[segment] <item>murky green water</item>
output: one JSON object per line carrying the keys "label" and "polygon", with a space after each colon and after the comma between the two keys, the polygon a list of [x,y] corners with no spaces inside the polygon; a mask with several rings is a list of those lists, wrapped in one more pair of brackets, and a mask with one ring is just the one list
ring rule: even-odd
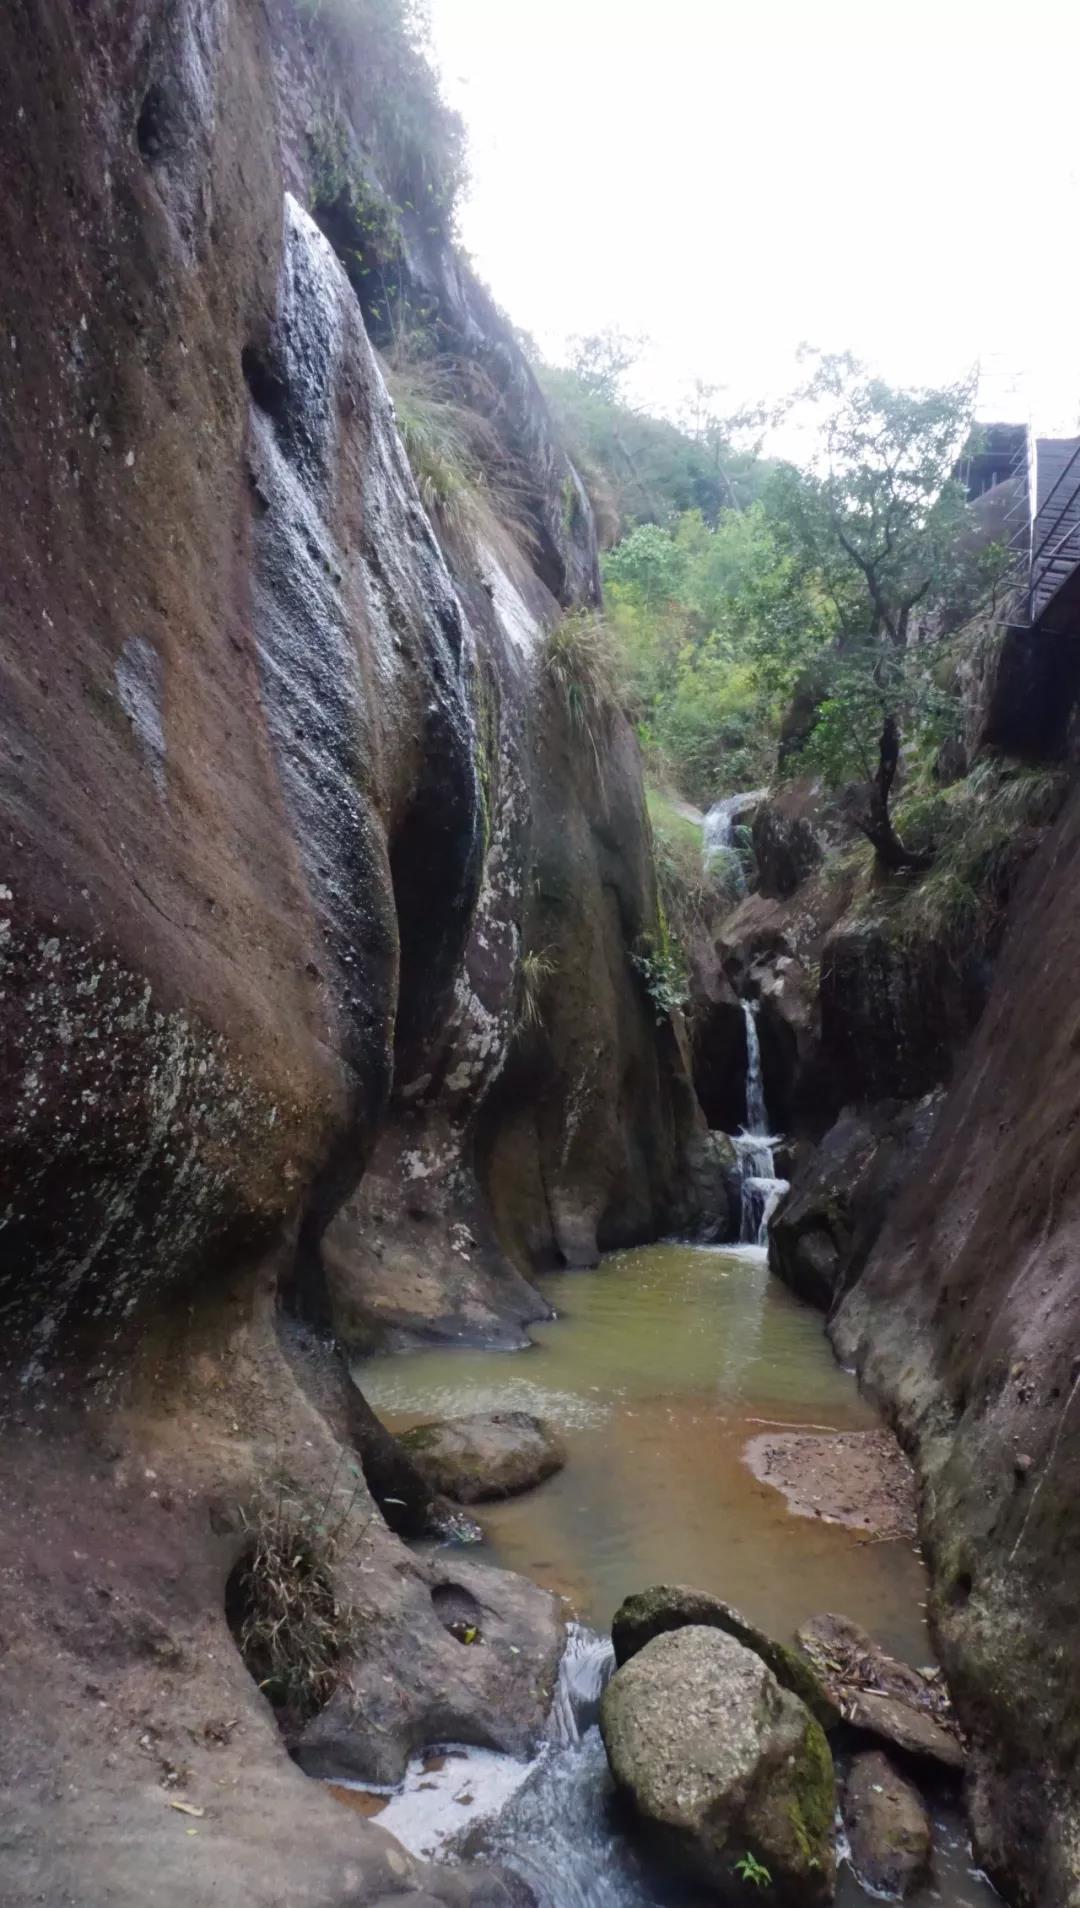
{"label": "murky green water", "polygon": [[[868,1430],[880,1419],[832,1357],[819,1314],[796,1301],[752,1252],[663,1244],[612,1255],[596,1271],[558,1275],[541,1283],[559,1317],[533,1329],[534,1348],[524,1353],[431,1349],[363,1362],[355,1374],[369,1401],[394,1429],[424,1418],[492,1409],[524,1408],[549,1418],[563,1434],[570,1454],[565,1470],[532,1493],[477,1509],[493,1559],[567,1595],[580,1619],[604,1630],[625,1594],[658,1581],[686,1582],[717,1593],[785,1640],[815,1611],[837,1610],[860,1621],[894,1653],[917,1665],[930,1659],[923,1615],[925,1584],[921,1562],[911,1542],[875,1540],[838,1524],[793,1514],[778,1490],[754,1477],[743,1458],[747,1441],[769,1427]],[[936,1885],[911,1903],[976,1908],[996,1898],[973,1876],[958,1823],[945,1817],[939,1825]],[[837,1899],[845,1904],[866,1901],[848,1873]]]}
{"label": "murky green water", "polygon": [[817,1610],[841,1607],[910,1661],[926,1660],[921,1564],[909,1544],[874,1542],[842,1526],[791,1515],[780,1492],[754,1478],[742,1456],[747,1439],[777,1424],[848,1430],[873,1427],[879,1419],[829,1353],[818,1314],[796,1301],[757,1258],[729,1251],[660,1245],[610,1256],[596,1271],[549,1278],[544,1289],[560,1316],[534,1328],[535,1347],[527,1353],[427,1350],[369,1362],[356,1374],[373,1407],[395,1428],[428,1416],[520,1407],[548,1417],[563,1433],[571,1453],[567,1469],[534,1493],[481,1509],[480,1516],[496,1559],[567,1594],[582,1619],[605,1629],[624,1594],[658,1580],[683,1581],[717,1592],[774,1633],[786,1635]]}

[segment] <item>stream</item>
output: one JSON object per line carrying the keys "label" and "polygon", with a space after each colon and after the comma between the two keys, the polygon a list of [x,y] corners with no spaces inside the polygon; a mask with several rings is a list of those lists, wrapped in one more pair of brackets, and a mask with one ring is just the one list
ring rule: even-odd
{"label": "stream", "polygon": [[[379,1820],[418,1853],[467,1853],[500,1860],[526,1876],[544,1908],[618,1908],[682,1902],[685,1893],[645,1872],[611,1814],[611,1787],[593,1713],[610,1651],[589,1630],[606,1638],[614,1611],[627,1593],[659,1581],[691,1583],[721,1596],[785,1641],[811,1614],[835,1609],[863,1624],[891,1652],[919,1666],[932,1659],[924,1621],[925,1575],[911,1538],[884,1541],[819,1515],[795,1515],[779,1490],[755,1476],[744,1456],[748,1442],[772,1430],[867,1431],[880,1425],[876,1413],[832,1356],[819,1317],[769,1274],[762,1249],[660,1244],[612,1254],[594,1271],[554,1275],[539,1283],[560,1316],[532,1328],[535,1343],[527,1353],[431,1348],[368,1360],[355,1373],[370,1403],[395,1430],[429,1417],[521,1408],[547,1417],[563,1435],[570,1455],[565,1469],[532,1493],[478,1508],[489,1558],[563,1594],[584,1629],[573,1630],[560,1693],[564,1740],[546,1749],[530,1770],[506,1771],[507,1758],[468,1751],[469,1792],[483,1795],[485,1820],[455,1838],[446,1780],[411,1776],[405,1795],[392,1798]],[[961,1820],[935,1812],[935,1884],[908,1898],[917,1907],[980,1908],[998,1898],[973,1869]],[[869,1899],[844,1865],[836,1899],[846,1908]],[[464,1758],[448,1784],[460,1792]]]}

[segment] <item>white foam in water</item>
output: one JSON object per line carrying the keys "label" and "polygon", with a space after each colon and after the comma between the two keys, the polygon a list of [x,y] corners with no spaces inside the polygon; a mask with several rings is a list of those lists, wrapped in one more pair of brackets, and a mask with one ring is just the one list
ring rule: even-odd
{"label": "white foam in water", "polygon": [[[403,1784],[390,1794],[388,1806],[377,1815],[378,1825],[393,1834],[411,1854],[423,1858],[445,1857],[464,1831],[498,1814],[535,1769],[537,1760],[521,1761],[500,1752],[472,1746],[452,1745],[410,1760]],[[338,1786],[372,1793],[372,1785],[338,1780]],[[447,1758],[441,1769],[429,1766],[439,1753]]]}

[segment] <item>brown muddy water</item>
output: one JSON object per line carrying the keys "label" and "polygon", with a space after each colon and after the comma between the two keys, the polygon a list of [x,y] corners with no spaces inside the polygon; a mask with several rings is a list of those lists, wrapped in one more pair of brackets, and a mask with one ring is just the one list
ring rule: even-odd
{"label": "brown muddy water", "polygon": [[[799,1303],[767,1270],[761,1251],[660,1244],[611,1255],[594,1271],[551,1276],[541,1286],[559,1316],[533,1328],[534,1346],[522,1353],[437,1348],[364,1361],[354,1375],[374,1408],[396,1430],[429,1417],[517,1407],[545,1416],[561,1431],[570,1453],[566,1469],[531,1494],[476,1508],[491,1558],[564,1594],[580,1622],[605,1632],[623,1596],[657,1581],[686,1582],[717,1593],[785,1641],[810,1614],[833,1609],[858,1620],[892,1652],[918,1666],[932,1660],[924,1622],[926,1587],[922,1563],[912,1540],[878,1540],[819,1515],[795,1515],[780,1492],[754,1476],[744,1457],[749,1440],[779,1429],[849,1432],[876,1428],[880,1418],[831,1355],[819,1314]],[[490,1839],[490,1852],[519,1866],[533,1884],[556,1869],[564,1876],[552,1908],[581,1903],[632,1904],[654,1899],[618,1849],[591,1847],[581,1877],[572,1879],[573,1837],[595,1843],[604,1808],[602,1751],[595,1746],[582,1763],[551,1769],[506,1806]],[[997,1897],[973,1868],[959,1821],[945,1813],[938,1823],[935,1884],[909,1899],[918,1908],[982,1908]],[[845,1867],[837,1900],[851,1905],[868,1899]],[[393,1830],[393,1806],[381,1818]]]}

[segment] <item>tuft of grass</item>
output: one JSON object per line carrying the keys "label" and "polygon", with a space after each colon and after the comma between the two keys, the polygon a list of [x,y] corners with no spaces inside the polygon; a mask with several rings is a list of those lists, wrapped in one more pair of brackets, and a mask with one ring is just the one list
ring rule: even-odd
{"label": "tuft of grass", "polygon": [[611,721],[619,703],[619,676],[617,651],[609,627],[601,614],[584,609],[564,614],[546,635],[541,652],[541,666],[564,706],[574,730],[589,744],[599,775],[601,745],[609,732]]}
{"label": "tuft of grass", "polygon": [[544,948],[530,951],[522,955],[518,968],[519,999],[517,1022],[519,1029],[536,1029],[543,1024],[542,996],[546,984],[558,971],[558,961],[552,948]]}
{"label": "tuft of grass", "polygon": [[[460,399],[460,369],[452,359],[438,357],[409,359],[397,354],[382,365],[398,427],[424,507],[446,530],[497,536],[500,529],[508,532],[520,548],[528,552],[536,541],[527,512],[526,487],[502,445],[491,421],[479,410]],[[470,382],[476,383],[476,368],[470,367]]]}
{"label": "tuft of grass", "polygon": [[333,1479],[321,1506],[315,1508],[295,1498],[284,1484],[244,1515],[250,1541],[230,1578],[227,1593],[227,1618],[245,1664],[289,1731],[299,1728],[323,1707],[335,1689],[343,1659],[360,1626],[357,1610],[335,1585],[336,1570],[364,1541],[370,1517],[357,1528],[352,1512],[365,1497],[360,1481],[341,1499]]}

